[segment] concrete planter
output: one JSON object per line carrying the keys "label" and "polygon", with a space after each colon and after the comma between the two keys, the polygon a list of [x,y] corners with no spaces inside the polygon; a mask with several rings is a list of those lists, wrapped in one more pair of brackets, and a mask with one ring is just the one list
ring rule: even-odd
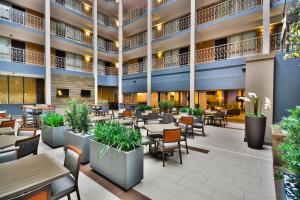
{"label": "concrete planter", "polygon": [[249,148],[258,149],[262,149],[263,147],[265,134],[266,122],[266,117],[258,117],[246,116],[245,119],[245,131],[247,139],[248,146]]}
{"label": "concrete planter", "polygon": [[188,116],[188,112],[179,112],[179,115],[184,116]]}
{"label": "concrete planter", "polygon": [[88,134],[84,135],[80,134],[75,134],[71,131],[73,130],[66,130],[64,133],[64,149],[66,150],[67,145],[72,145],[77,147],[82,150],[82,153],[83,155],[81,163],[86,163],[90,161],[90,146],[89,141],[94,138],[94,135]]}
{"label": "concrete planter", "polygon": [[[94,140],[90,140],[90,165],[92,169],[104,176],[124,189],[127,190],[131,188],[140,182],[143,178],[143,166],[144,156],[142,148],[136,149],[129,152],[120,151],[112,147],[105,145]],[[102,150],[106,153],[99,158],[97,158]]]}
{"label": "concrete planter", "polygon": [[272,143],[273,161],[273,165],[280,166],[281,166],[282,162],[280,158],[280,153],[277,149],[278,146],[283,143],[284,138],[287,136],[287,133],[282,130],[279,126],[273,125],[272,127],[271,125],[272,135]]}
{"label": "concrete planter", "polygon": [[58,147],[63,146],[64,142],[64,132],[67,128],[66,126],[52,127],[47,125],[43,125],[41,131],[41,133],[42,141],[51,147],[54,148]]}

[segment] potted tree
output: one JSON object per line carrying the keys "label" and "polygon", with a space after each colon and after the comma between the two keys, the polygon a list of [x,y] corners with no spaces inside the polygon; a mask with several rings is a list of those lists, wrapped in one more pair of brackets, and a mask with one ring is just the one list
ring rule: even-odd
{"label": "potted tree", "polygon": [[127,190],[131,188],[138,183],[143,179],[143,161],[144,157],[143,150],[141,142],[141,135],[140,131],[135,130],[126,128],[125,126],[115,122],[109,123],[100,123],[96,124],[94,134],[95,132],[95,138],[90,141],[90,165],[92,169],[104,176],[124,189]]}
{"label": "potted tree", "polygon": [[166,113],[171,113],[172,111],[173,105],[173,101],[168,100],[164,100],[159,102],[160,111]]}
{"label": "potted tree", "polygon": [[[248,93],[248,97],[240,97],[240,100],[241,99],[247,103],[248,103],[249,107],[249,112],[246,113],[245,120],[245,130],[248,146],[249,147],[255,149],[262,149],[263,147],[265,133],[266,123],[266,117],[262,112],[262,103],[259,96],[258,96],[254,93]],[[265,97],[264,106],[264,110],[269,110],[271,107],[271,102],[269,98]],[[253,112],[251,112],[251,107],[253,107]]]}
{"label": "potted tree", "polygon": [[182,116],[187,116],[188,114],[188,108],[184,107],[182,109],[181,107],[179,114]]}
{"label": "potted tree", "polygon": [[64,148],[66,149],[67,145],[72,145],[77,147],[82,150],[83,154],[82,160],[81,163],[85,163],[89,162],[89,158],[90,150],[89,140],[93,138],[94,137],[92,133],[90,131],[90,124],[89,109],[87,104],[86,103],[80,104],[79,105],[75,99],[74,99],[69,102],[68,103],[69,108],[65,111],[66,113],[66,121],[71,129],[67,129],[64,134]]}
{"label": "potted tree", "polygon": [[140,107],[139,105],[139,110],[142,112],[148,113],[152,112],[152,106],[145,105],[141,105]]}
{"label": "potted tree", "polygon": [[64,124],[64,116],[54,112],[49,112],[44,115],[43,114],[42,120],[43,124],[42,126],[41,133],[42,141],[47,144],[53,148],[59,147],[63,145],[64,143],[64,137],[63,139],[64,132],[67,128]]}
{"label": "potted tree", "polygon": [[281,161],[275,168],[277,172],[275,174],[275,178],[279,178],[283,181],[284,193],[285,199],[300,199],[300,107],[298,106],[290,110],[289,111],[290,115],[288,117],[284,117],[279,124],[281,130],[286,133],[282,143],[278,145],[277,149],[279,153],[279,157]]}

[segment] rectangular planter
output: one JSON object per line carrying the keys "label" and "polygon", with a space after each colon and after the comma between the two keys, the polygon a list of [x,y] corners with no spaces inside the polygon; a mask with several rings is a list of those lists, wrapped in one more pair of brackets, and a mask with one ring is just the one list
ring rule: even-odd
{"label": "rectangular planter", "polygon": [[[143,178],[143,174],[144,154],[142,148],[137,149],[127,152],[120,151],[114,148],[100,143],[94,140],[90,140],[90,164],[91,168],[124,189],[127,190],[131,188],[140,182]],[[97,158],[102,150],[106,153]]]}
{"label": "rectangular planter", "polygon": [[278,146],[283,143],[284,138],[286,137],[286,133],[278,126],[274,125],[275,126],[271,126],[272,134],[272,140],[273,146],[272,144],[273,160],[273,165],[278,166],[280,166],[282,162],[279,156],[280,156],[280,152],[277,149]]}
{"label": "rectangular planter", "polygon": [[54,148],[58,147],[63,146],[64,142],[64,132],[67,128],[66,126],[52,127],[47,125],[43,125],[41,131],[41,133],[42,141],[50,146],[50,147]]}
{"label": "rectangular planter", "polygon": [[90,139],[94,138],[94,135],[89,134],[83,135],[79,134],[75,134],[71,131],[73,130],[66,130],[64,133],[64,149],[66,150],[67,145],[72,145],[78,147],[80,150],[81,148],[82,154],[83,154],[81,163],[86,163],[90,161],[90,145],[89,143]]}

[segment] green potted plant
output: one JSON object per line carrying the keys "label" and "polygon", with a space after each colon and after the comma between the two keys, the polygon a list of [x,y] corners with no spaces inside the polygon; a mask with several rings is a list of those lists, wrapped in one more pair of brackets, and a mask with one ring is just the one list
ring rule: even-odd
{"label": "green potted plant", "polygon": [[166,113],[170,113],[172,111],[173,105],[173,101],[168,100],[164,100],[159,102],[160,111]]}
{"label": "green potted plant", "polygon": [[41,129],[41,133],[42,141],[47,144],[53,148],[61,146],[64,144],[63,136],[64,132],[67,128],[64,124],[64,116],[60,114],[53,112],[49,112],[42,116],[42,122],[43,124]]}
{"label": "green potted plant", "polygon": [[140,131],[135,130],[126,128],[124,125],[114,122],[109,123],[100,123],[96,124],[94,134],[95,132],[95,138],[90,141],[90,165],[92,169],[104,176],[124,189],[127,190],[131,188],[138,183],[143,179],[143,167],[144,155],[142,146],[141,141],[141,135]]}
{"label": "green potted plant", "polygon": [[192,108],[188,108],[188,115],[193,115],[193,109]]}
{"label": "green potted plant", "polygon": [[193,115],[199,118],[200,117],[203,115],[203,110],[199,107],[194,109],[193,110]]}
{"label": "green potted plant", "polygon": [[[262,112],[262,102],[259,96],[258,96],[254,93],[248,93],[248,97],[240,97],[240,99],[247,103],[248,103],[249,108],[249,112],[246,112],[245,121],[245,130],[248,146],[249,147],[255,149],[262,149],[263,147],[265,133],[266,123],[266,117]],[[265,97],[264,102],[264,110],[269,110],[271,107],[271,102],[269,98]],[[253,111],[250,109],[253,108]]]}
{"label": "green potted plant", "polygon": [[82,161],[80,162],[85,163],[89,162],[89,155],[90,149],[89,140],[93,138],[94,137],[90,130],[91,124],[90,126],[89,108],[87,104],[86,103],[80,104],[78,104],[77,100],[73,99],[72,100],[68,102],[68,109],[65,111],[66,115],[66,121],[70,128],[70,129],[65,130],[64,137],[64,148],[66,149],[67,145],[71,144],[72,145],[77,147],[82,150],[83,154]]}
{"label": "green potted plant", "polygon": [[147,113],[152,112],[152,106],[145,105],[141,105],[140,107],[139,105],[139,110],[142,112],[149,112]]}
{"label": "green potted plant", "polygon": [[279,152],[279,156],[281,161],[279,166],[276,167],[278,173],[275,173],[275,177],[283,180],[285,192],[285,196],[295,196],[300,199],[300,107],[298,106],[289,110],[290,115],[283,118],[279,125],[282,130],[286,132],[286,135],[281,144],[279,144],[277,148]]}
{"label": "green potted plant", "polygon": [[182,116],[187,116],[188,114],[188,108],[184,107],[182,109],[181,107],[179,114]]}

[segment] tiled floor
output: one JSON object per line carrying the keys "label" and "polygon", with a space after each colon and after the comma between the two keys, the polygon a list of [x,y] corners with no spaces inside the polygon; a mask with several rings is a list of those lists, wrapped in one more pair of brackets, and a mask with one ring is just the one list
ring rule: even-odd
{"label": "tiled floor", "polygon": [[[196,136],[195,139],[188,139],[189,145],[209,150],[208,154],[190,150],[188,155],[183,148],[183,165],[179,165],[179,158],[176,151],[175,156],[168,158],[165,169],[162,166],[162,161],[152,157],[146,153],[144,161],[144,180],[133,188],[135,190],[119,195],[113,190],[109,190],[91,179],[83,173],[80,173],[79,184],[82,199],[89,200],[99,199],[103,200],[118,199],[128,199],[133,200],[135,195],[135,191],[139,192],[151,199],[164,200],[177,200],[181,199],[188,200],[233,200],[237,199],[244,200],[271,200],[275,199],[274,183],[272,173],[271,148],[267,147],[262,150],[255,150],[249,149],[243,141],[244,134],[243,124],[229,124],[230,128],[222,128],[206,126],[206,137]],[[62,148],[52,149],[41,142],[39,152],[46,152],[53,156],[61,162],[63,162],[64,153]],[[76,199],[75,195],[72,199]]]}

